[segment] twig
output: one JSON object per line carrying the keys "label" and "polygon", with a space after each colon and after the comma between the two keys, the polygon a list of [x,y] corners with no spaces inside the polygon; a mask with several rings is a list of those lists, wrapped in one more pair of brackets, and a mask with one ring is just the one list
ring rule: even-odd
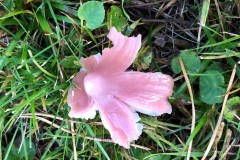
{"label": "twig", "polygon": [[[49,114],[43,113],[34,112],[36,113],[33,115],[37,116],[41,116],[51,118],[56,119],[67,122],[67,123],[70,122],[76,123],[79,124],[87,124],[98,125],[102,125],[102,122],[89,122],[89,123],[74,121],[75,120],[64,119],[64,118]],[[27,114],[22,114],[22,116],[32,116],[32,113],[25,113]]]}
{"label": "twig", "polygon": [[200,59],[219,59],[232,57],[237,56],[239,56],[240,53],[239,52],[235,52],[227,55],[223,55],[209,56],[200,56]]}
{"label": "twig", "polygon": [[[74,134],[72,134],[72,138],[73,148],[74,153],[73,151],[74,156],[74,160],[77,160],[77,155],[76,146]],[[74,124],[75,123],[71,122],[71,132],[74,133]]]}
{"label": "twig", "polygon": [[[51,125],[56,128],[63,130],[62,131],[76,135],[73,131],[73,134],[70,130],[63,128],[60,126],[56,124],[51,121],[48,120],[41,117],[36,116],[35,118],[46,123]],[[32,116],[28,116],[22,115],[18,118],[32,118]]]}
{"label": "twig", "polygon": [[[191,101],[192,107],[192,118],[191,133],[192,133],[195,127],[195,108],[193,94],[190,82],[186,72],[186,69],[185,68],[182,60],[180,56],[179,59],[179,60],[182,71],[184,78],[185,78],[189,93]],[[190,158],[191,151],[192,147],[192,144],[193,140],[191,140],[191,142],[189,144],[188,152],[187,156],[187,160],[191,159]]]}
{"label": "twig", "polygon": [[[75,132],[71,130],[71,131],[60,126],[52,122],[41,117],[36,116],[35,118],[48,124],[51,125],[56,128],[60,129],[65,132],[72,134],[74,136],[76,136],[76,133]],[[97,141],[106,142],[115,143],[110,139],[105,139],[92,137],[86,136],[81,136],[84,138],[89,140],[93,140]],[[143,146],[135,144],[130,144],[131,146],[145,150],[151,150],[150,148]],[[22,115],[18,118],[32,118],[32,116],[28,115],[24,114],[26,115]],[[72,123],[75,121],[71,121]]]}
{"label": "twig", "polygon": [[222,16],[219,5],[218,0],[214,0],[217,11],[219,19],[221,29],[223,33],[224,38],[225,37],[224,30],[223,21]]}
{"label": "twig", "polygon": [[221,157],[221,159],[224,158],[229,151],[233,146],[234,142],[235,144],[236,139],[235,138],[226,150]]}
{"label": "twig", "polygon": [[170,2],[166,4],[163,8],[159,9],[159,10],[155,17],[156,18],[160,15],[167,9],[175,3],[176,3],[176,0],[170,0]]}
{"label": "twig", "polygon": [[232,94],[236,92],[240,91],[240,88],[238,88],[230,92],[228,93],[231,94]]}

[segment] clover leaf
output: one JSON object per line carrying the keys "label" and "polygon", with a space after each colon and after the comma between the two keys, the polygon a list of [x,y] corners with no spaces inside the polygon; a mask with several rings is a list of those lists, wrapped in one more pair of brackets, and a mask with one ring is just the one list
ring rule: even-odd
{"label": "clover leaf", "polygon": [[118,31],[122,31],[124,28],[128,23],[127,24],[127,19],[123,14],[122,10],[119,8],[115,6],[111,6],[110,10],[107,14],[107,22],[108,28],[111,28],[113,25]]}
{"label": "clover leaf", "polygon": [[100,27],[103,22],[105,14],[105,12],[104,7],[102,2],[94,1],[89,1],[80,6],[80,7],[78,11],[78,16],[81,20],[85,20],[86,22],[86,27],[92,30],[96,29],[96,28]]}
{"label": "clover leaf", "polygon": [[198,73],[201,67],[201,63],[200,59],[195,52],[190,51],[186,50],[182,50],[184,51],[181,51],[180,55],[178,56],[173,59],[171,63],[171,67],[174,73],[179,74],[181,71],[181,67],[179,62],[178,59],[179,56],[182,58],[183,62],[187,72],[190,73]]}
{"label": "clover leaf", "polygon": [[200,78],[200,99],[204,102],[208,104],[221,103],[223,100],[223,95],[225,94],[226,90],[224,87],[222,87],[224,84],[224,78],[220,72],[213,70],[208,70],[207,72],[206,70]]}

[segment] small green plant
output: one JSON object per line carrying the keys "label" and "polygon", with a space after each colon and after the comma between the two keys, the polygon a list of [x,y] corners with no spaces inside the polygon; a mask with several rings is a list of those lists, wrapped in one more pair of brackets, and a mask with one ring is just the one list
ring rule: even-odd
{"label": "small green plant", "polygon": [[227,101],[227,105],[224,111],[224,116],[226,120],[230,122],[235,120],[238,121],[239,121],[239,117],[235,118],[235,117],[240,114],[238,114],[240,111],[240,97],[236,96],[237,97],[233,97]]}
{"label": "small green plant", "polygon": [[123,30],[128,24],[127,19],[124,15],[122,11],[119,7],[115,6],[111,6],[110,10],[107,14],[107,25],[109,30],[113,25],[118,31],[123,31]]}
{"label": "small green plant", "polygon": [[185,66],[187,72],[190,73],[198,73],[201,67],[201,62],[199,57],[195,52],[186,50],[184,50],[180,52],[179,56],[175,57],[171,62],[171,67],[174,73],[179,74],[181,71],[180,63],[179,62],[178,57],[181,57]]}
{"label": "small green plant", "polygon": [[212,70],[203,72],[200,78],[200,97],[202,101],[208,104],[211,104],[220,103],[223,101],[223,97],[226,92],[226,88],[223,87],[225,83],[224,78],[220,72]]}
{"label": "small green plant", "polygon": [[105,10],[102,2],[94,1],[90,1],[83,3],[80,7],[78,11],[78,16],[83,22],[83,20],[86,21],[86,27],[92,30],[96,29],[96,28],[100,27],[104,20],[105,14]]}

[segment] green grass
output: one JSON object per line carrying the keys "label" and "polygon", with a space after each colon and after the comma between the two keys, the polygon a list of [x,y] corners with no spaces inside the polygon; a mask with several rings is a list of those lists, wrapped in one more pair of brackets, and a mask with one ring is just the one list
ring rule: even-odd
{"label": "green grass", "polygon": [[[219,19],[217,9],[214,1],[201,3],[186,1],[182,14],[180,15],[182,5],[178,0],[157,17],[162,20],[170,19],[170,22],[160,23],[150,22],[157,13],[156,9],[160,8],[163,2],[147,4],[150,8],[150,12],[143,6],[139,6],[133,1],[116,2],[104,1],[104,6],[107,14],[109,8],[114,5],[122,9],[122,3],[124,8],[124,15],[129,21],[125,28],[126,34],[143,34],[143,48],[150,48],[153,59],[146,72],[162,72],[170,75],[175,78],[180,78],[175,83],[173,96],[169,100],[173,108],[173,114],[156,117],[141,115],[141,121],[145,126],[143,133],[138,140],[134,142],[131,148],[127,150],[111,142],[109,132],[100,124],[94,122],[102,122],[98,114],[95,119],[87,121],[82,119],[71,119],[68,115],[70,108],[66,102],[67,91],[71,85],[71,80],[81,67],[79,59],[102,51],[102,49],[110,44],[106,38],[108,32],[107,25],[107,17],[98,29],[92,31],[83,26],[77,16],[77,11],[80,5],[79,1],[49,0],[40,1],[34,0],[26,4],[24,0],[5,0],[0,2],[0,143],[0,160],[15,159],[59,159],[80,159],[114,159],[118,160],[127,159],[161,160],[176,159],[187,159],[189,145],[193,141],[190,155],[192,159],[201,159],[204,155],[213,135],[221,110],[223,102],[212,105],[204,103],[199,96],[199,77],[204,75],[205,71],[214,64],[219,64],[221,74],[225,79],[223,87],[227,88],[234,65],[239,61],[239,48],[240,38],[238,21],[235,17],[239,16],[237,5],[234,1],[218,1],[222,12],[223,19]],[[214,141],[213,147],[208,154],[207,159],[213,157],[216,150],[216,159],[240,159],[240,143],[239,103],[233,109],[237,111],[234,119],[228,121],[224,115],[222,120],[225,124],[222,131],[217,132],[219,139]],[[225,56],[227,58],[201,59],[201,67],[199,73],[189,73],[188,75],[193,91],[196,119],[195,127],[191,133],[192,112],[187,84],[184,78],[181,78],[182,73],[176,74],[171,70],[170,61],[185,49],[196,53],[198,57],[211,56],[216,54]],[[237,91],[229,95],[229,99],[239,95],[240,82],[239,84],[240,70],[238,65],[231,91]],[[160,34],[164,36],[164,47],[161,47],[154,42]],[[198,36],[198,23],[205,23],[201,30],[200,41],[193,38]],[[180,19],[193,25],[188,26],[173,19]],[[222,29],[219,20],[224,21]],[[134,66],[133,70],[142,69]],[[211,12],[207,13],[210,7]],[[186,42],[190,44],[185,46]],[[140,19],[140,23],[136,22]]]}

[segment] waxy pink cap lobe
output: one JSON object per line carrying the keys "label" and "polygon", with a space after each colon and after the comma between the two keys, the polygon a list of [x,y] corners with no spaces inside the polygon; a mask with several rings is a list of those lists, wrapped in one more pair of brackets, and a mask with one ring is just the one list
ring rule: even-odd
{"label": "waxy pink cap lobe", "polygon": [[141,133],[142,133],[143,125],[137,122],[141,119],[135,111],[154,116],[172,112],[172,108],[167,99],[173,94],[173,80],[170,76],[159,73],[146,73],[131,71],[126,72],[126,70],[134,61],[141,46],[141,35],[134,37],[127,37],[123,35],[114,28],[111,28],[108,38],[113,42],[113,47],[104,49],[102,55],[98,54],[80,60],[83,66],[81,70],[73,79],[74,85],[76,86],[69,90],[67,100],[68,104],[71,108],[69,115],[69,117],[90,119],[95,117],[96,111],[99,111],[104,127],[109,131],[113,141],[126,148],[129,148],[132,141],[137,140]]}

